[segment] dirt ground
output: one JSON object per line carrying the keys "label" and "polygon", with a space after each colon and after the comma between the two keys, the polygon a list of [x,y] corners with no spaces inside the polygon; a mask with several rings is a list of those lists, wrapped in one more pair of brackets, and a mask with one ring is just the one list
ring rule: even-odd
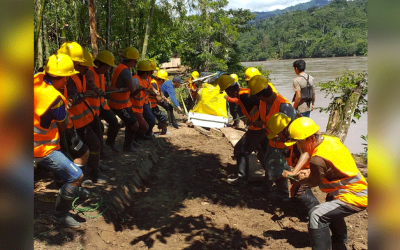
{"label": "dirt ground", "polygon": [[[299,202],[280,203],[251,192],[251,187],[260,183],[250,182],[248,186],[242,188],[231,186],[226,183],[226,178],[235,172],[235,161],[231,158],[234,149],[225,137],[202,135],[192,128],[183,125],[180,129],[169,128],[169,134],[160,136],[153,140],[143,142],[139,152],[135,153],[113,153],[106,147],[106,153],[111,157],[102,161],[113,168],[109,171],[104,173],[109,181],[108,185],[87,187],[91,191],[101,195],[104,199],[103,203],[109,205],[106,211],[98,217],[93,219],[80,214],[75,215],[82,223],[79,229],[64,228],[53,223],[50,218],[54,208],[54,203],[57,191],[52,175],[39,168],[35,171],[35,211],[34,236],[39,238],[34,240],[34,249],[207,249],[311,249],[308,236],[306,211]],[[346,218],[349,242],[348,249],[367,249],[368,212],[364,211]],[[322,203],[326,195],[314,187],[313,192]],[[94,217],[104,210],[104,206],[86,214]],[[124,135],[122,129],[118,137],[118,144],[122,147]],[[367,166],[362,165],[364,174]]]}

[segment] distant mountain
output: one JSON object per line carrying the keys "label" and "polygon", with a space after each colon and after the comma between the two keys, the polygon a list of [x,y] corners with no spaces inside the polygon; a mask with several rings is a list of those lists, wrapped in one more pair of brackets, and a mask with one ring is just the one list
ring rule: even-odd
{"label": "distant mountain", "polygon": [[263,19],[270,17],[274,17],[273,16],[282,14],[287,11],[302,10],[306,10],[312,7],[314,7],[318,8],[331,3],[331,0],[311,0],[310,2],[302,3],[292,6],[286,8],[282,10],[277,9],[277,10],[272,11],[268,12],[252,12],[257,15],[255,19],[251,22],[256,22]]}

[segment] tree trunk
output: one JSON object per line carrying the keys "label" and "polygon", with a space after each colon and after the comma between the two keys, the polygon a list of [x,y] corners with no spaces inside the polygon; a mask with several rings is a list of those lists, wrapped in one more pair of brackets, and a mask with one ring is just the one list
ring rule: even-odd
{"label": "tree trunk", "polygon": [[[37,31],[39,32],[37,35],[37,68],[44,66],[43,63],[43,42],[42,37],[43,37],[42,33],[43,29],[40,27],[41,28]],[[41,24],[42,26],[42,23]]]}
{"label": "tree trunk", "polygon": [[95,15],[94,0],[89,0],[89,14],[90,32],[91,41],[92,53],[94,58],[97,56],[98,52],[97,40],[96,31],[96,22]]}
{"label": "tree trunk", "polygon": [[352,92],[347,100],[343,100],[339,97],[334,99],[334,106],[332,111],[331,111],[326,129],[326,133],[335,136],[339,138],[342,143],[345,141],[351,122],[354,112],[360,97],[363,91],[363,87],[360,81],[357,86]]}
{"label": "tree trunk", "polygon": [[111,6],[111,0],[107,0],[107,10],[106,8],[107,13],[106,18],[106,50],[111,50],[110,45],[111,28],[110,24]]}
{"label": "tree trunk", "polygon": [[40,31],[42,25],[42,21],[43,11],[45,3],[45,0],[41,0],[41,2],[38,1],[39,6],[38,7],[39,11],[38,16],[38,20],[36,26],[37,24],[36,30],[35,44],[35,49],[36,47],[38,42],[38,38],[40,35],[41,34]]}
{"label": "tree trunk", "polygon": [[133,46],[134,28],[134,8],[133,10],[134,1],[130,1],[128,0],[129,18],[128,26],[129,36],[129,42],[128,47]]}
{"label": "tree trunk", "polygon": [[46,59],[47,60],[50,56],[50,49],[48,37],[48,32],[46,22],[43,22],[43,34],[44,50],[44,55]]}
{"label": "tree trunk", "polygon": [[142,56],[142,60],[144,60],[146,55],[148,43],[149,33],[150,35],[151,24],[153,13],[154,12],[155,0],[152,0],[151,3],[149,17],[147,23],[145,36],[143,44]]}
{"label": "tree trunk", "polygon": [[[106,50],[111,50],[110,40],[111,32],[110,20],[111,10],[111,0],[107,0],[106,19]],[[113,69],[111,69],[105,74],[106,82],[107,83],[109,83],[111,78],[110,75],[110,71]]]}

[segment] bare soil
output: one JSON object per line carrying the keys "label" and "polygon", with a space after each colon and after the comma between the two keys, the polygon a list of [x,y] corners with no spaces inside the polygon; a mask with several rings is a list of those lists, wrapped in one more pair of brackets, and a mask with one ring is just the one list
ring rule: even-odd
{"label": "bare soil", "polygon": [[[95,219],[88,218],[80,214],[75,215],[82,223],[79,229],[64,228],[60,226],[34,240],[34,249],[201,249],[311,249],[307,229],[307,213],[299,202],[280,203],[251,192],[251,187],[260,183],[254,182],[243,188],[230,186],[225,179],[236,171],[235,161],[231,159],[233,148],[226,138],[213,135],[209,136],[201,134],[195,129],[183,126],[179,129],[169,128],[170,134],[158,137],[151,141],[144,141],[138,153],[113,153],[107,146],[106,151],[111,157],[103,162],[112,167],[110,171],[104,173],[110,182],[106,185],[97,185],[87,188],[93,192],[100,194],[104,199],[104,204],[110,204],[105,212]],[[50,218],[54,208],[54,203],[57,191],[52,175],[39,168],[35,172],[35,214],[34,237],[55,227]],[[367,249],[367,210],[346,218],[349,240],[348,249]],[[321,203],[326,196],[317,187],[312,190]],[[104,206],[87,214],[93,217],[104,211]],[[122,148],[123,129],[118,136],[118,143]],[[364,169],[366,174],[366,165],[361,165]]]}

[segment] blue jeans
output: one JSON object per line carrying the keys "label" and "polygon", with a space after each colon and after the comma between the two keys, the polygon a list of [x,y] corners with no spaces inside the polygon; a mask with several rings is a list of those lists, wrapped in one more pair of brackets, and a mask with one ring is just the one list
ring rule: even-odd
{"label": "blue jeans", "polygon": [[268,144],[265,156],[264,157],[264,163],[266,174],[267,175],[269,180],[276,180],[282,177],[282,174],[284,170],[290,170],[289,165],[288,167],[287,161],[284,154],[285,149],[276,148],[272,147]]}
{"label": "blue jeans", "polygon": [[36,162],[54,173],[56,179],[62,180],[66,183],[71,183],[77,180],[82,174],[82,170],[67,158],[62,152],[56,150],[44,157],[40,161]]}
{"label": "blue jeans", "polygon": [[306,111],[308,112],[300,113],[303,117],[310,117],[310,115],[311,111]]}

